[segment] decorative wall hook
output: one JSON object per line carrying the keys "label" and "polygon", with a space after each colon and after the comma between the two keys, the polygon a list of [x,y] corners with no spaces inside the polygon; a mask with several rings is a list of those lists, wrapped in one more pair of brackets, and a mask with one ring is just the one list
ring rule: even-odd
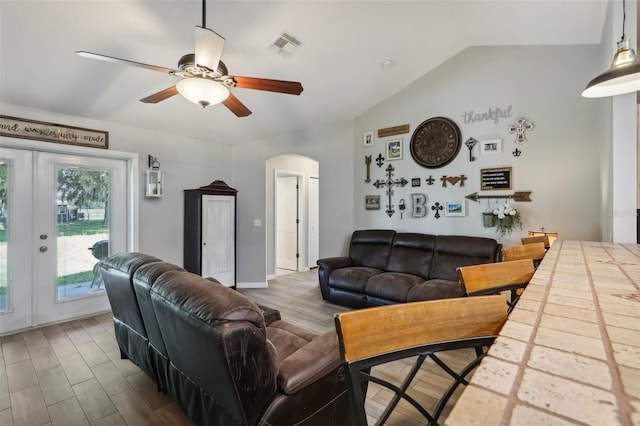
{"label": "decorative wall hook", "polygon": [[472,194],[465,196],[465,198],[478,202],[479,199],[511,199],[516,202],[529,202],[531,201],[530,197],[531,191],[523,191],[519,192],[515,192],[511,195],[480,195],[476,192]]}
{"label": "decorative wall hook", "polygon": [[471,137],[467,139],[467,140],[465,143],[469,150],[469,161],[472,162],[475,160],[475,157],[473,157],[472,152],[473,148],[477,143],[478,142],[475,138]]}
{"label": "decorative wall hook", "polygon": [[515,143],[522,144],[528,140],[525,135],[525,131],[531,131],[534,127],[534,123],[526,120],[525,118],[519,118],[515,123],[511,124],[508,128],[509,133],[516,133]]}

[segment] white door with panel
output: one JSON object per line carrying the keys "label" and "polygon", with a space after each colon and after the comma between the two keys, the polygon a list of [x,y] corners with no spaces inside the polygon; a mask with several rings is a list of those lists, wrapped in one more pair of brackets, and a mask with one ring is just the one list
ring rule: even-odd
{"label": "white door with panel", "polygon": [[1,202],[6,205],[6,219],[2,238],[5,252],[0,251],[0,333],[63,320],[109,310],[110,306],[101,281],[94,278],[95,264],[108,254],[127,250],[128,191],[127,164],[124,160],[0,148],[0,168],[6,168],[6,177],[0,178],[0,185],[6,188],[6,196],[0,194]]}
{"label": "white door with panel", "polygon": [[202,195],[202,269],[201,276],[206,277],[213,277],[226,286],[235,286],[235,197],[220,195]]}
{"label": "white door with panel", "polygon": [[298,257],[299,207],[298,203],[299,199],[299,176],[278,176],[276,179],[276,268],[298,271]]}

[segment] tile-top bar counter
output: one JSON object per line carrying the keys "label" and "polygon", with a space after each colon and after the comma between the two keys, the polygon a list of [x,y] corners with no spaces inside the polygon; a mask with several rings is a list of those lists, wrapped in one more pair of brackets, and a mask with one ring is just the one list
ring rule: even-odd
{"label": "tile-top bar counter", "polygon": [[640,425],[640,245],[557,240],[551,247],[496,340],[457,402],[445,424],[449,426],[486,425]]}

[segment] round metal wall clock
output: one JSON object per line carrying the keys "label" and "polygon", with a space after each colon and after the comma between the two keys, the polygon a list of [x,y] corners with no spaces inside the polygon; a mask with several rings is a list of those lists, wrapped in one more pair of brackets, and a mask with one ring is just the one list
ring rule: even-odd
{"label": "round metal wall clock", "polygon": [[417,163],[427,168],[438,168],[444,166],[453,160],[457,155],[461,146],[461,134],[459,128],[452,120],[442,117],[435,117],[427,120],[420,124],[413,133],[410,144],[410,151],[413,158]]}

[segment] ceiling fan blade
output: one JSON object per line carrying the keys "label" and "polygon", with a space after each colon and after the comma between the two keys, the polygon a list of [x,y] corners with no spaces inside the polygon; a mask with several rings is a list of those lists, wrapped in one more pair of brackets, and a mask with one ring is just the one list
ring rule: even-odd
{"label": "ceiling fan blade", "polygon": [[253,113],[241,102],[232,94],[230,93],[228,98],[221,103],[226,107],[238,117],[244,117]]}
{"label": "ceiling fan blade", "polygon": [[204,27],[196,26],[195,37],[195,55],[196,65],[207,67],[210,71],[216,71],[220,60],[225,41],[225,39],[212,30]]}
{"label": "ceiling fan blade", "polygon": [[83,51],[76,51],[75,53],[83,57],[105,61],[109,62],[122,64],[134,66],[141,68],[170,74],[177,71],[175,70],[158,66],[146,64],[138,62],[122,59],[94,53]]}
{"label": "ceiling fan blade", "polygon": [[241,88],[268,91],[287,94],[298,95],[303,91],[302,83],[287,81],[266,79],[247,77],[240,77],[234,76],[233,78],[236,83],[236,87]]}
{"label": "ceiling fan blade", "polygon": [[146,103],[158,103],[179,93],[178,92],[176,86],[171,86],[173,87],[168,88],[156,93],[146,97],[140,100],[141,102]]}

